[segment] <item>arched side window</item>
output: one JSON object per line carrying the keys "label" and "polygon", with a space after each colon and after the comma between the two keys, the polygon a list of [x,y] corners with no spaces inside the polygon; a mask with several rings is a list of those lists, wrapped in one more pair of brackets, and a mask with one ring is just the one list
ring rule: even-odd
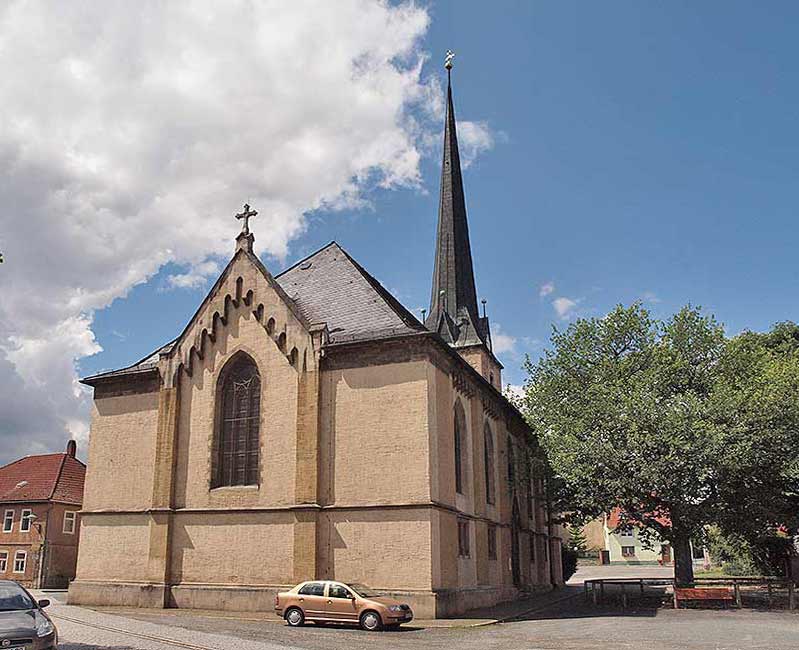
{"label": "arched side window", "polygon": [[256,364],[247,354],[239,353],[228,362],[221,372],[218,384],[216,408],[217,412],[214,442],[214,463],[212,487],[243,485],[257,485],[259,480],[260,418],[261,382]]}
{"label": "arched side window", "polygon": [[494,442],[492,431],[487,421],[484,428],[484,456],[485,478],[486,500],[488,504],[495,504],[495,485]]}
{"label": "arched side window", "polygon": [[466,426],[466,420],[464,411],[460,401],[457,401],[454,408],[454,439],[455,461],[455,474],[456,492],[460,494],[464,494],[464,461]]}

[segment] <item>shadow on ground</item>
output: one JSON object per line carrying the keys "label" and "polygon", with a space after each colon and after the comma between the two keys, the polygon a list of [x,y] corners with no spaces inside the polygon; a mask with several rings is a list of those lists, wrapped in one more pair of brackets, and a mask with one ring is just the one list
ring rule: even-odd
{"label": "shadow on ground", "polygon": [[553,620],[614,617],[649,618],[657,616],[658,610],[662,609],[668,598],[665,588],[646,588],[643,594],[628,595],[627,606],[624,607],[620,592],[607,591],[602,602],[594,604],[592,600],[581,593],[566,601],[542,608],[510,618],[507,622]]}

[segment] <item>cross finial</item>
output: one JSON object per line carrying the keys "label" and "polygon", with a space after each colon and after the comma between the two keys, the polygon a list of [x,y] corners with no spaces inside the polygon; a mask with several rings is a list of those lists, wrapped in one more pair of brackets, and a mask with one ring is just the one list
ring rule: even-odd
{"label": "cross finial", "polygon": [[445,57],[445,67],[448,71],[452,69],[453,65],[453,61],[455,54],[452,50],[447,50]]}
{"label": "cross finial", "polygon": [[250,234],[249,227],[249,218],[256,216],[258,214],[256,210],[251,210],[249,204],[244,204],[243,211],[235,215],[237,219],[244,220],[243,226],[241,234],[248,235]]}

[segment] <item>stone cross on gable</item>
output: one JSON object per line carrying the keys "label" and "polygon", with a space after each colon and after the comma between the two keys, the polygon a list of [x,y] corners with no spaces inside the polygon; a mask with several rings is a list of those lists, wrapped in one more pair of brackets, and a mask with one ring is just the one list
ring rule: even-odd
{"label": "stone cross on gable", "polygon": [[249,218],[256,216],[258,212],[254,210],[251,210],[249,204],[244,204],[243,211],[235,215],[237,219],[243,219],[244,221],[242,230],[242,234],[246,235],[250,235],[249,226]]}

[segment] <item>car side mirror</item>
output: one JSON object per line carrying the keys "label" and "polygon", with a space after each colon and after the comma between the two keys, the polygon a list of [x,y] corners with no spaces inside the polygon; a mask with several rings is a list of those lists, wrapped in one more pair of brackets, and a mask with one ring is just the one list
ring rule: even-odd
{"label": "car side mirror", "polygon": [[38,605],[40,608],[44,608],[48,607],[51,603],[52,602],[48,599],[42,599],[38,601]]}

